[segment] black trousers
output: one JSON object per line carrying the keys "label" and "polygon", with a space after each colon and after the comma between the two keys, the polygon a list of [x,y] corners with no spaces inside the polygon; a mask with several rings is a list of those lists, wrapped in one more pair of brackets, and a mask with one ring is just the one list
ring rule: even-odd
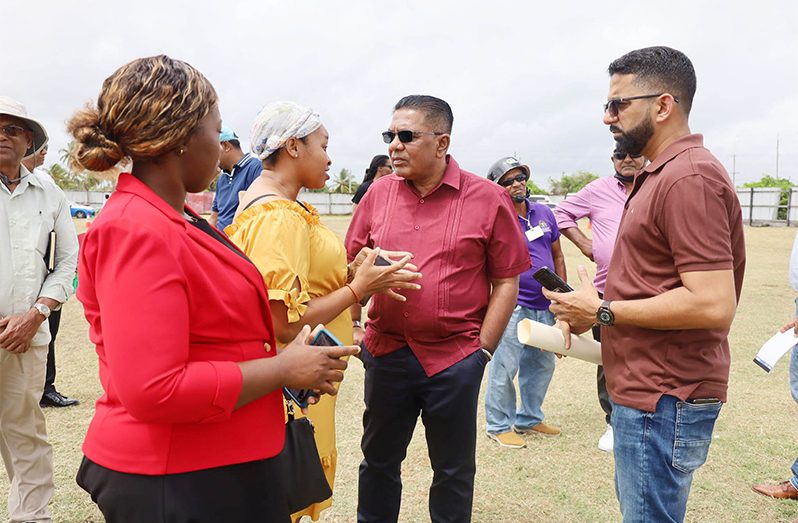
{"label": "black trousers", "polygon": [[290,519],[278,467],[274,459],[262,460],[186,473],[155,476],[131,474],[114,471],[99,465],[84,457],[77,475],[77,483],[90,494],[108,523],[243,523],[248,522],[279,523],[289,523]]}
{"label": "black trousers", "polygon": [[[600,405],[605,414],[605,420],[607,424],[610,424],[610,419],[612,410],[612,406],[606,386],[606,381],[603,366],[599,365],[597,368],[597,392]],[[594,326],[592,330],[595,340],[600,342],[600,327]]]}
{"label": "black trousers", "polygon": [[401,467],[419,415],[424,423],[429,456],[434,474],[429,493],[429,511],[432,522],[469,522],[471,518],[475,474],[476,420],[479,389],[486,365],[486,357],[478,351],[432,377],[428,377],[410,348],[406,346],[395,352],[375,359],[364,346],[360,356],[366,369],[364,398],[366,407],[363,418],[364,433],[361,445],[364,456],[359,472],[357,522],[397,522],[402,492]]}
{"label": "black trousers", "polygon": [[56,376],[55,355],[55,344],[60,325],[62,309],[58,309],[51,312],[48,320],[49,324],[49,329],[51,336],[51,340],[49,344],[48,349],[46,368],[45,383],[43,393],[52,392],[56,390],[54,384]]}

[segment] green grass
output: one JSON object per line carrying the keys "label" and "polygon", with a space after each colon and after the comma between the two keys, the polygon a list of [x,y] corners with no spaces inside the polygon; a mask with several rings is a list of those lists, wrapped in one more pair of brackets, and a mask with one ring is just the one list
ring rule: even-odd
{"label": "green grass", "polygon": [[[729,402],[721,412],[707,464],[696,473],[686,519],[693,522],[788,522],[798,517],[798,503],[773,500],[754,494],[749,487],[753,482],[785,480],[798,451],[798,430],[795,422],[796,406],[789,394],[786,357],[769,376],[750,361],[761,344],[794,313],[793,294],[787,283],[787,265],[795,229],[777,228],[746,228],[748,262],[743,294],[731,334],[732,360]],[[617,521],[620,517],[614,492],[612,456],[598,451],[595,444],[605,428],[595,392],[595,366],[576,360],[559,359],[544,407],[548,421],[562,427],[563,435],[555,438],[529,437],[526,450],[504,450],[484,436],[484,415],[480,401],[474,522],[546,521],[551,522],[594,522]],[[67,303],[58,340],[58,387],[64,393],[83,400],[78,407],[45,411],[54,452],[56,491],[51,507],[56,522],[102,522],[102,517],[73,479],[81,457],[80,444],[93,411],[93,401],[100,393],[96,359],[79,303],[74,299]],[[323,522],[352,522],[355,518],[362,410],[363,369],[359,361],[353,358],[338,399],[339,463],[333,507],[323,515]],[[420,422],[403,467],[404,492],[400,521],[428,521],[427,492],[432,477]],[[572,284],[576,277],[576,265],[587,262],[567,240],[563,240]],[[347,217],[330,217],[324,221],[342,236],[348,223]],[[8,485],[4,476],[0,478],[0,498],[5,498]],[[452,434],[452,444],[457,446],[457,434]]]}

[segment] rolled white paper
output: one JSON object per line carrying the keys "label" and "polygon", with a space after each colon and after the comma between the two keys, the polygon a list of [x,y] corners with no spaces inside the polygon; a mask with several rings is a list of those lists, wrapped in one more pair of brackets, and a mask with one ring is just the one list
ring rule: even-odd
{"label": "rolled white paper", "polygon": [[562,332],[559,328],[528,319],[522,319],[517,326],[517,335],[520,342],[527,345],[539,348],[543,350],[583,360],[598,365],[602,365],[601,348],[600,343],[586,337],[571,334],[571,348],[566,351],[564,347],[564,338]]}

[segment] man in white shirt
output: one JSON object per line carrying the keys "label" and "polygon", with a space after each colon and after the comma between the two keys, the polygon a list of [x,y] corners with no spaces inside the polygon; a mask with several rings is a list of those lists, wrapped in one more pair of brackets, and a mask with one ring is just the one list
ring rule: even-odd
{"label": "man in white shirt", "polygon": [[77,262],[78,242],[65,195],[50,178],[39,173],[32,173],[21,164],[22,160],[48,139],[42,125],[28,117],[24,105],[0,95],[0,436],[0,450],[10,481],[8,504],[11,522],[51,522],[47,505],[53,493],[52,451],[47,439],[45,420],[39,403],[43,391],[47,350],[50,337],[47,320],[52,310],[61,306],[72,292],[72,284]]}
{"label": "man in white shirt", "polygon": [[[796,459],[791,468],[792,475],[789,480],[783,481],[775,485],[765,484],[756,484],[751,487],[757,493],[778,499],[785,499],[798,500],[798,459]],[[796,234],[791,254],[789,266],[789,282],[793,291],[798,293],[798,234]],[[798,403],[798,344],[792,350],[790,362],[790,387],[793,399]],[[798,299],[796,299],[796,310],[794,320],[781,329],[795,329],[798,337]]]}

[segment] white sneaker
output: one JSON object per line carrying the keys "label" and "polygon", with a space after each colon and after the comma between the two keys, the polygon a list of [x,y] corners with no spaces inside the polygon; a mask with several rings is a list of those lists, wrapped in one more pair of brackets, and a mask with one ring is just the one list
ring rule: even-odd
{"label": "white sneaker", "polygon": [[614,436],[612,426],[608,424],[605,432],[600,438],[598,442],[598,447],[601,451],[608,452],[613,452],[613,446]]}

